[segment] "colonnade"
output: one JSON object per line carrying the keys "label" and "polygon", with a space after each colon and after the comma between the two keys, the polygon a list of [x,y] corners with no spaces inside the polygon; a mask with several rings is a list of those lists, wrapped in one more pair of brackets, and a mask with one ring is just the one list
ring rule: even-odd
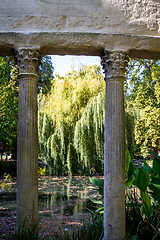
{"label": "colonnade", "polygon": [[[123,84],[125,77],[125,70],[128,60],[127,54],[120,50],[110,51],[104,50],[104,53],[102,57],[102,66],[105,72],[106,90],[105,134],[104,155],[104,240],[121,240],[125,239],[125,125]],[[37,115],[37,90],[38,70],[41,59],[41,55],[38,49],[28,48],[20,48],[15,50],[19,73],[19,92],[18,115],[18,133],[17,156],[17,227],[22,227],[25,217],[26,219],[26,226],[33,227],[38,221],[38,138]]]}

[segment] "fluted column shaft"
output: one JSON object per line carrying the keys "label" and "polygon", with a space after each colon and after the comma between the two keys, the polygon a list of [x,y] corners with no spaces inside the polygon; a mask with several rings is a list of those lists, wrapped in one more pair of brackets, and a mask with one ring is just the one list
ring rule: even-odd
{"label": "fluted column shaft", "polygon": [[102,65],[105,72],[106,90],[105,122],[105,130],[104,157],[104,240],[125,240],[125,124],[124,101],[124,95],[123,84],[125,77],[125,68],[127,64],[128,60],[125,53],[121,51],[105,51],[102,60]]}
{"label": "fluted column shaft", "polygon": [[37,90],[38,70],[40,62],[40,55],[37,50],[31,49],[24,49],[18,49],[16,53],[16,58],[18,66],[19,72],[19,91],[18,114],[18,123],[17,158],[17,227],[22,227],[25,218],[25,227],[33,227],[38,221],[38,138],[37,115]]}

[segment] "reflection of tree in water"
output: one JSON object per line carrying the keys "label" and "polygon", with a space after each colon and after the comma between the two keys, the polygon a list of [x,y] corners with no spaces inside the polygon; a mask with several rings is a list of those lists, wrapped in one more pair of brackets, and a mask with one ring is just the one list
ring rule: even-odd
{"label": "reflection of tree in water", "polygon": [[82,213],[87,211],[87,208],[92,208],[90,201],[89,202],[88,197],[90,194],[90,190],[86,188],[89,186],[88,177],[79,177],[81,178],[71,176],[59,182],[58,180],[58,185],[61,190],[56,194],[57,201],[54,197],[55,201],[53,207],[53,211],[54,213],[58,213],[62,216],[73,215],[78,213]]}
{"label": "reflection of tree in water", "polygon": [[67,190],[67,197],[69,200],[70,196],[70,188],[72,184],[72,177],[71,175],[68,179]]}
{"label": "reflection of tree in water", "polygon": [[[39,212],[44,216],[52,217],[57,215],[58,216],[72,216],[78,213],[82,213],[87,212],[86,208],[92,208],[92,204],[89,199],[89,196],[95,197],[95,191],[87,188],[90,184],[88,178],[89,177],[76,177],[72,176],[68,177],[56,177],[44,176],[39,178]],[[16,196],[15,198],[16,190],[16,183],[15,181],[11,183],[12,187],[7,183],[5,186],[0,185],[0,189],[2,197],[8,199],[7,202],[3,202],[3,208],[6,204],[8,210],[10,210],[10,206],[14,205],[15,211],[16,209]],[[0,198],[0,203],[4,199]]]}

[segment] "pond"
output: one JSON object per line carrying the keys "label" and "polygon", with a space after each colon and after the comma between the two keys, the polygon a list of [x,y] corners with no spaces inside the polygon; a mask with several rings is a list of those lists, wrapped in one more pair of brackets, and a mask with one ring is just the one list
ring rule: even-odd
{"label": "pond", "polygon": [[[92,189],[87,188],[92,185],[89,180],[89,177],[83,176],[73,176],[59,177],[45,176],[41,176],[39,179],[39,187],[38,185],[39,193],[39,215],[45,217],[51,217],[56,214],[60,216],[72,216],[81,213],[86,213],[84,214],[90,213],[88,209],[92,210],[97,209],[98,206],[94,204],[89,200],[89,195],[93,198],[98,198],[98,192]],[[10,211],[16,211],[16,180],[10,182],[1,182],[0,187],[0,214],[1,216]]]}

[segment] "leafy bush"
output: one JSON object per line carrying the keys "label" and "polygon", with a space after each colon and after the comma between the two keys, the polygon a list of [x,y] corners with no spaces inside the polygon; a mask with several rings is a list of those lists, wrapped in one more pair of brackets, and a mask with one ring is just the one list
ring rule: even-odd
{"label": "leafy bush", "polygon": [[43,168],[39,167],[38,170],[38,174],[41,176],[46,176],[47,175],[46,170],[46,168]]}
{"label": "leafy bush", "polygon": [[0,161],[0,176],[2,176],[5,174],[3,173],[9,174],[13,176],[16,176],[16,162],[8,162]]}
{"label": "leafy bush", "polygon": [[[159,206],[160,200],[160,157],[150,150],[150,153],[154,155],[153,164],[151,168],[146,161],[145,161],[142,169],[135,168],[130,156],[129,152],[130,151],[126,150],[126,209],[126,223],[127,239],[139,239],[136,237],[140,237],[140,239],[149,239],[147,240],[154,239],[160,239],[160,234],[159,227],[160,223],[159,214],[160,210]],[[101,207],[96,210],[95,214],[103,214],[103,198],[104,194],[103,192],[104,180],[96,178],[90,178],[90,181],[97,187],[91,187],[99,191],[100,196],[101,194],[101,199],[97,201],[97,200],[91,198],[89,199],[95,203],[101,204]]]}

